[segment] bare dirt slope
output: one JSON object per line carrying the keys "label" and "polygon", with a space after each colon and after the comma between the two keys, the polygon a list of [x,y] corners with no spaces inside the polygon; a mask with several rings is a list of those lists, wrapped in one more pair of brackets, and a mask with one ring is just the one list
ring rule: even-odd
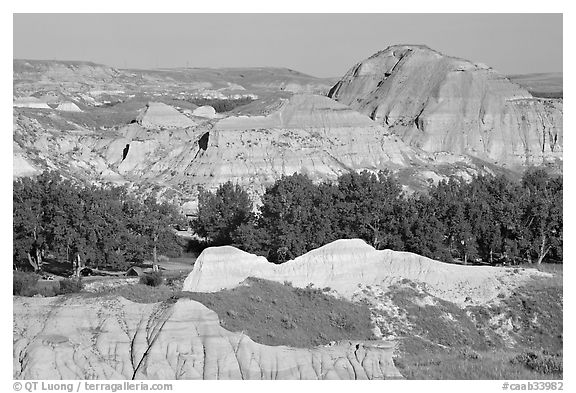
{"label": "bare dirt slope", "polygon": [[67,298],[14,298],[14,378],[19,379],[376,379],[401,377],[392,362],[393,345],[383,343],[342,342],[335,345],[305,349],[296,349],[282,346],[274,347],[258,344],[242,333],[232,333],[220,327],[217,314],[199,303],[188,299],[148,304],[133,303],[121,297],[89,298],[75,296]]}

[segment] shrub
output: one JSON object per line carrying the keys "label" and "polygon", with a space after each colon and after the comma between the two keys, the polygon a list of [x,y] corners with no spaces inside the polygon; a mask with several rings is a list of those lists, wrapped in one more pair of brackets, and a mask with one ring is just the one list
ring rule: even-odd
{"label": "shrub", "polygon": [[77,293],[81,291],[83,287],[82,282],[80,279],[75,279],[71,278],[73,279],[65,279],[60,281],[60,287],[59,294]]}
{"label": "shrub", "polygon": [[153,273],[148,273],[143,275],[140,279],[140,283],[146,285],[154,287],[160,286],[163,282],[163,278],[161,272],[151,272]]}
{"label": "shrub", "polygon": [[281,319],[281,326],[285,329],[295,329],[297,326],[294,321],[288,318],[284,317],[282,318]]}
{"label": "shrub", "polygon": [[329,318],[331,325],[339,329],[346,331],[353,331],[354,327],[355,327],[354,322],[350,320],[346,314],[332,313],[329,316]]}
{"label": "shrub", "polygon": [[526,352],[528,353],[521,354],[511,359],[511,363],[516,364],[522,364],[528,368],[543,374],[554,374],[563,372],[563,368],[562,357],[558,356],[554,356],[542,354],[537,354],[533,352]]}
{"label": "shrub", "polygon": [[37,294],[46,297],[51,297],[56,296],[60,294],[60,281],[56,280],[39,280],[36,284],[36,293],[28,296],[33,296]]}
{"label": "shrub", "polygon": [[304,296],[311,300],[315,298],[323,295],[323,290],[319,288],[314,288],[312,283],[310,283],[304,288],[296,288],[296,293],[300,296]]}
{"label": "shrub", "polygon": [[15,271],[13,273],[13,295],[20,296],[33,296],[38,292],[36,286],[39,278],[38,274]]}

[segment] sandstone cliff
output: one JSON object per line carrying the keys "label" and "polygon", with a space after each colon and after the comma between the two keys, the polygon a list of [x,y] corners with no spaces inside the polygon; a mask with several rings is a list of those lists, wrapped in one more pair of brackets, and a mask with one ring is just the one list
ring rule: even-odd
{"label": "sandstone cliff", "polygon": [[181,299],[174,303],[138,304],[119,297],[99,298],[14,298],[14,379],[31,379],[375,379],[402,378],[392,362],[393,344],[384,342],[342,342],[332,346],[301,349],[280,346],[274,347],[257,344],[244,334],[230,332],[220,327],[217,315],[199,303],[188,299]]}
{"label": "sandstone cliff", "polygon": [[556,100],[535,98],[525,89],[517,85],[487,66],[443,55],[424,46],[408,45],[397,45],[388,48],[355,65],[330,91],[329,96],[369,116],[409,144],[430,152],[448,151],[453,153],[469,155],[500,164],[513,165],[540,164],[562,159],[563,132],[562,127],[562,100]]}

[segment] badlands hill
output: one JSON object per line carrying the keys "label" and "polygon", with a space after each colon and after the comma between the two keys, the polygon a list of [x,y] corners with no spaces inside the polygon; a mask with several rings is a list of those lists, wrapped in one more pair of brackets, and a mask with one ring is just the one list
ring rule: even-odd
{"label": "badlands hill", "polygon": [[286,68],[268,67],[244,68],[176,68],[152,70],[125,70],[129,72],[140,75],[144,78],[162,80],[170,80],[193,85],[207,89],[227,89],[239,92],[246,91],[260,93],[267,91],[285,91],[293,93],[309,93],[326,94],[335,81],[331,78],[319,78]]}
{"label": "badlands hill", "polygon": [[80,61],[35,60],[13,59],[13,76],[15,84],[19,84],[25,81],[32,82],[71,82],[76,81],[80,82],[84,79],[98,79],[104,81],[110,81],[120,76],[120,72],[114,68],[92,62]]}
{"label": "badlands hill", "polygon": [[447,151],[460,154],[466,154],[503,165],[523,165],[549,163],[561,159],[563,139],[562,124],[562,100],[537,99],[524,88],[512,82],[488,66],[444,55],[425,46],[411,45],[397,45],[388,48],[355,65],[329,92],[330,97],[368,116],[402,138],[408,144],[430,152]]}
{"label": "badlands hill", "polygon": [[[334,179],[345,171],[390,169],[397,172],[402,183],[408,190],[423,190],[429,182],[456,175],[466,178],[478,173],[519,173],[528,164],[549,164],[558,168],[562,158],[562,100],[535,98],[525,89],[511,82],[488,67],[445,56],[424,47],[396,46],[380,52],[353,68],[330,92],[332,98],[307,92],[327,91],[331,82],[286,69],[263,68],[122,70],[91,63],[48,61],[14,60],[14,176],[29,176],[46,169],[58,169],[68,176],[82,181],[122,183],[157,192],[193,211],[198,187],[214,189],[228,180],[245,185],[256,195],[284,174],[305,173],[317,181]],[[218,113],[197,98],[238,101],[240,106]]]}
{"label": "badlands hill", "polygon": [[145,95],[149,98],[162,98],[185,99],[191,97],[229,98],[252,97],[265,97],[278,92],[326,94],[336,80],[327,78],[318,78],[285,68],[264,67],[211,69],[207,68],[168,68],[147,70],[137,69],[119,69],[95,63],[78,61],[32,60],[14,59],[13,64],[14,89],[16,97],[25,97],[34,94],[42,96],[49,94],[69,99],[86,106],[97,106],[107,102],[128,101],[135,96]]}
{"label": "badlands hill", "polygon": [[[143,185],[158,185],[178,196],[180,202],[193,201],[198,186],[212,189],[229,180],[247,187],[257,194],[283,175],[290,175],[296,172],[305,173],[315,180],[330,180],[350,170],[370,170],[389,169],[403,173],[407,183],[425,185],[428,178],[439,178],[454,173],[474,173],[483,168],[463,156],[447,154],[435,156],[407,145],[366,116],[324,96],[298,94],[285,99],[265,100],[261,103],[250,104],[248,109],[229,114],[228,117],[211,119],[192,116],[163,103],[150,103],[132,123],[106,132],[87,130],[70,123],[56,122],[57,117],[50,113],[20,113],[15,116],[14,144],[18,155],[14,162],[15,175],[30,174],[32,168],[59,168],[75,178],[93,181],[117,181]],[[60,132],[64,126],[70,127],[68,132]]]}

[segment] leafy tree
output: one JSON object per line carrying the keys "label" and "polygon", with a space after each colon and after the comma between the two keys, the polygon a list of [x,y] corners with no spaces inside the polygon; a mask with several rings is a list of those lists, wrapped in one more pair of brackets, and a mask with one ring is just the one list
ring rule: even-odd
{"label": "leafy tree", "polygon": [[268,232],[263,228],[259,226],[259,221],[257,216],[253,215],[249,221],[240,225],[232,234],[232,245],[233,245],[247,252],[263,256],[268,257],[269,251],[271,247],[271,239]]}
{"label": "leafy tree", "polygon": [[214,245],[232,244],[232,235],[242,224],[246,224],[250,219],[253,205],[248,193],[237,184],[228,181],[222,185],[213,193],[209,191],[201,189],[199,193],[198,212],[197,218],[193,222],[193,227],[200,236],[208,237]]}
{"label": "leafy tree", "polygon": [[402,225],[403,241],[406,251],[412,252],[438,260],[449,262],[452,260],[450,253],[444,244],[446,230],[444,224],[436,215],[437,213],[429,196],[425,195],[418,195],[406,200],[405,209],[402,215]]}
{"label": "leafy tree", "polygon": [[172,228],[173,226],[184,225],[184,220],[180,214],[176,211],[175,207],[167,203],[157,203],[152,197],[148,197],[143,204],[145,219],[143,227],[145,236],[147,236],[147,242],[151,245],[154,264],[158,263],[158,252],[168,253],[172,250],[179,249],[176,237]]}
{"label": "leafy tree", "polygon": [[338,178],[338,188],[339,194],[337,204],[338,214],[341,218],[340,222],[341,234],[345,237],[359,237],[367,241],[376,248],[382,248],[403,249],[403,243],[400,233],[403,197],[401,187],[389,171],[382,171],[377,174],[364,171],[359,174],[354,172],[346,173]]}
{"label": "leafy tree", "polygon": [[290,176],[284,176],[276,181],[274,185],[268,188],[262,198],[261,216],[259,222],[259,227],[265,229],[269,234],[271,241],[269,245],[268,256],[272,260],[280,263],[307,252],[315,235],[314,228],[314,216],[317,216],[315,204],[318,195],[317,188],[306,175],[294,174]]}
{"label": "leafy tree", "polygon": [[531,262],[534,257],[539,265],[553,249],[555,255],[561,255],[563,227],[562,206],[563,186],[561,177],[557,177],[551,178],[543,169],[530,169],[525,174],[522,181],[523,186],[527,194],[527,203],[524,213],[525,227],[531,240],[527,249],[527,256]]}
{"label": "leafy tree", "polygon": [[37,183],[30,178],[24,178],[14,183],[13,192],[13,246],[15,267],[23,267],[22,261],[26,261],[35,271],[41,270],[43,263],[43,257],[46,247],[45,239],[44,216],[44,211],[42,207],[43,197],[43,193],[42,186],[51,181],[48,174],[43,174],[38,178]]}

